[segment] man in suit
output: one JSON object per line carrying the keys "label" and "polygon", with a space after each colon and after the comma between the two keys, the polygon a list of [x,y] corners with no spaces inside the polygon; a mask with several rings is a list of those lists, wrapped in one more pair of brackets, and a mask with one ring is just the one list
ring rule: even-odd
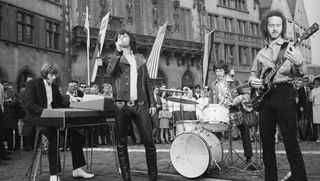
{"label": "man in suit", "polygon": [[311,140],[312,138],[310,126],[311,120],[311,103],[309,99],[310,91],[311,93],[310,88],[308,84],[309,80],[307,77],[302,80],[299,80],[298,82],[301,86],[298,90],[298,101],[297,105],[298,109],[297,112],[298,121],[301,121],[302,119],[306,119],[308,124],[307,123],[306,132],[301,134],[300,135],[301,139],[304,140]]}
{"label": "man in suit", "polygon": [[[57,78],[58,70],[56,66],[50,63],[46,63],[41,67],[40,78],[30,81],[27,84],[25,98],[25,105],[26,109],[25,122],[27,124],[31,122],[35,119],[41,116],[42,111],[45,109],[51,109],[64,107],[68,107],[69,103],[69,100],[65,100],[60,93],[58,85],[53,81]],[[81,167],[86,165],[82,149],[82,140],[84,139],[79,139],[81,136],[79,132],[75,129],[70,129],[71,143],[71,150],[73,169],[72,176],[74,177],[91,178],[95,175],[86,173]],[[42,127],[41,131],[47,138],[49,143],[48,152],[49,163],[50,177],[50,181],[60,181],[58,174],[61,170],[60,159],[57,160],[57,141],[56,136],[57,132],[56,128],[52,127]]]}
{"label": "man in suit", "polygon": [[68,92],[67,90],[66,95],[70,96],[71,97],[80,97],[82,98],[84,94],[83,91],[80,90],[78,86],[78,82],[75,80],[71,80],[70,82],[69,80],[68,87]]}
{"label": "man in suit", "polygon": [[[3,110],[4,106],[4,89],[2,84],[0,82],[0,166],[3,165],[7,165],[8,163],[3,161],[3,158],[8,158],[6,156],[6,150],[4,146],[3,139],[3,116],[4,108]],[[4,159],[6,160],[8,159]]]}
{"label": "man in suit", "polygon": [[[23,146],[25,151],[30,151],[33,149],[33,145],[35,136],[35,130],[34,126],[28,126],[24,125],[24,118],[20,120],[23,124],[22,130],[23,140]],[[26,85],[27,84],[23,85],[19,92],[18,97],[19,103],[22,108],[24,108],[23,109],[25,113],[25,105],[24,101],[26,86]],[[30,77],[27,77],[26,79],[26,83],[29,81],[30,81],[34,78]]]}

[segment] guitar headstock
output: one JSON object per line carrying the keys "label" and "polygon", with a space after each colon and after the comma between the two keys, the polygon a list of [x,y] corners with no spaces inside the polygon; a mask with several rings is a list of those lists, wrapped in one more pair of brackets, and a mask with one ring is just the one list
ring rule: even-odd
{"label": "guitar headstock", "polygon": [[302,35],[300,38],[300,42],[301,41],[305,39],[307,39],[312,35],[319,30],[319,24],[315,23],[307,29]]}

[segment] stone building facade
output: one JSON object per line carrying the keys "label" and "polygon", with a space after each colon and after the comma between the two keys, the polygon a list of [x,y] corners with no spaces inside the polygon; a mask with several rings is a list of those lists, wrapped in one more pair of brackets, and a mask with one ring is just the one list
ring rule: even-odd
{"label": "stone building facade", "polygon": [[[59,80],[63,88],[70,79],[74,79],[80,82],[87,82],[86,41],[86,32],[84,31],[85,13],[86,6],[89,6],[90,18],[90,74],[95,61],[95,49],[101,18],[110,11],[110,18],[103,51],[101,56],[105,58],[113,52],[114,37],[120,29],[127,29],[136,36],[138,47],[138,52],[143,54],[147,60],[152,48],[158,29],[165,21],[169,22],[161,51],[157,84],[166,84],[168,88],[172,87],[193,86],[197,84],[203,85],[202,65],[204,41],[204,35],[215,28],[212,51],[209,70],[213,69],[212,65],[218,58],[228,62],[230,68],[235,70],[235,77],[242,82],[248,78],[252,62],[256,54],[263,45],[259,28],[261,14],[266,10],[272,8],[279,8],[283,9],[291,25],[288,30],[290,39],[296,38],[308,24],[302,0],[209,0],[63,0],[28,0],[26,4],[26,0],[0,0],[0,50],[2,54],[0,58],[0,80],[7,80],[19,88],[24,84],[27,76],[38,77],[41,65],[45,62],[52,62],[58,65],[60,72]],[[307,62],[311,62],[311,51],[310,42],[306,41],[301,47]],[[96,83],[100,84],[110,79],[105,76],[105,69],[99,68]],[[215,80],[214,72],[209,71],[209,84]]]}
{"label": "stone building facade", "polygon": [[40,68],[44,62],[51,62],[57,64],[60,70],[60,74],[59,81],[64,82],[70,80],[70,72],[66,62],[65,39],[65,32],[64,27],[66,27],[63,13],[63,3],[57,0],[0,0],[0,49],[1,53],[0,60],[0,81],[7,81],[16,86],[18,90],[24,85],[27,77],[30,76],[35,78],[39,76]]}
{"label": "stone building facade", "polygon": [[[148,58],[156,35],[158,27],[168,20],[169,24],[161,51],[159,66],[158,84],[164,83],[169,87],[181,87],[186,85],[192,87],[197,84],[202,85],[202,67],[204,35],[215,28],[213,52],[210,58],[210,64],[209,69],[212,69],[212,63],[218,59],[226,60],[231,68],[235,70],[237,79],[243,81],[248,78],[251,65],[254,57],[262,45],[262,42],[259,30],[259,4],[254,0],[217,0],[211,1],[195,0],[118,0],[103,0],[98,2],[94,1],[86,1],[89,5],[91,21],[91,36],[92,45],[91,52],[93,52],[99,26],[99,19],[109,11],[111,12],[111,17],[108,29],[103,52],[103,56],[106,57],[113,51],[110,47],[113,43],[113,37],[118,30],[122,29],[126,29],[135,34],[138,42],[138,51]],[[74,13],[72,21],[79,24],[74,23],[74,36],[75,45],[73,54],[75,58],[72,65],[72,77],[83,81],[87,80],[84,74],[86,72],[85,49],[86,34],[83,28],[84,23],[85,1],[79,1],[71,6]],[[98,84],[109,78],[104,77],[104,70],[99,70]],[[214,73],[209,70],[209,84],[215,79]],[[92,60],[89,66],[93,66],[94,61]]]}

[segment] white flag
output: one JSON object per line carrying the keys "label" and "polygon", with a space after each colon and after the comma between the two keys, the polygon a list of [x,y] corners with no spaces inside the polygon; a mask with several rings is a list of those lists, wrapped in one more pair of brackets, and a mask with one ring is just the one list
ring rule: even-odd
{"label": "white flag", "polygon": [[109,12],[105,15],[107,16],[104,16],[101,22],[100,30],[99,31],[99,35],[100,49],[99,54],[103,53],[102,52],[104,42],[107,28],[108,27],[109,17],[110,12]]}
{"label": "white flag", "polygon": [[158,65],[161,49],[162,44],[164,39],[167,26],[168,22],[168,20],[164,25],[159,28],[156,39],[155,38],[155,43],[154,43],[150,54],[147,63],[147,68],[149,73],[149,77],[152,79],[156,79],[158,71]]}
{"label": "white flag", "polygon": [[84,26],[86,31],[87,31],[87,48],[90,47],[90,33],[89,18],[89,10],[87,5],[86,8],[86,17]]}
{"label": "white flag", "polygon": [[210,57],[213,41],[213,34],[211,34],[215,31],[213,29],[212,31],[206,34],[205,37],[204,51],[203,60],[203,86],[206,86],[207,82],[208,71],[209,65],[209,55]]}
{"label": "white flag", "polygon": [[102,52],[104,42],[109,19],[110,12],[108,12],[103,18],[101,22],[98,38],[99,46],[100,44],[99,50],[96,57],[95,58],[95,63],[93,69],[91,80],[91,82],[94,82],[97,74],[98,68],[98,66],[102,66],[102,58],[100,57]]}

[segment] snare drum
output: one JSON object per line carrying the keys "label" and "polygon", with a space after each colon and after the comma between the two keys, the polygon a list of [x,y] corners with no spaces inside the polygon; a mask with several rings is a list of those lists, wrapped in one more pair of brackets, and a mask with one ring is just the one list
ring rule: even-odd
{"label": "snare drum", "polygon": [[170,149],[170,155],[171,161],[173,165],[177,172],[184,176],[188,178],[195,178],[201,176],[207,169],[215,168],[216,164],[222,160],[223,152],[222,146],[218,138],[214,134],[210,132],[205,130],[199,131],[180,134],[173,142]]}
{"label": "snare drum", "polygon": [[199,127],[200,121],[196,120],[180,120],[182,121],[177,121],[176,124],[176,136],[177,136],[181,134],[187,132],[191,132],[197,130]]}
{"label": "snare drum", "polygon": [[203,128],[204,128],[212,132],[221,132],[225,131],[229,129],[229,110],[225,107],[221,105],[217,104],[211,104],[207,106],[206,106],[203,111]]}

